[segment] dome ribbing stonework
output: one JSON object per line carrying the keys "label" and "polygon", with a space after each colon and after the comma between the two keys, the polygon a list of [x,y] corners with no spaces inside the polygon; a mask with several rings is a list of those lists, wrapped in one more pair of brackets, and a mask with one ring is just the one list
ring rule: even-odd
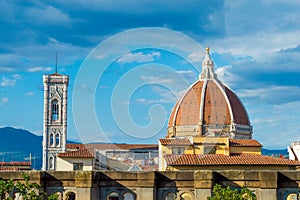
{"label": "dome ribbing stonework", "polygon": [[206,55],[202,63],[202,72],[199,77],[199,79],[190,87],[176,104],[171,113],[168,125],[168,131],[167,138],[174,137],[197,136],[213,136],[217,137],[222,136],[228,136],[232,138],[237,138],[252,139],[252,127],[246,110],[237,95],[220,81],[218,80],[216,75],[214,72],[214,63],[211,58],[209,53],[209,49],[207,49]]}

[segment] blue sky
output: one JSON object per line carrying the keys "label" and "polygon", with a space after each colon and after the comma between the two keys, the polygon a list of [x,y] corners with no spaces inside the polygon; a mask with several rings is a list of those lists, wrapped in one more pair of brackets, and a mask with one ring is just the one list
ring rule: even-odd
{"label": "blue sky", "polygon": [[[156,143],[158,138],[166,136],[166,121],[161,130],[154,134],[147,132],[147,127],[151,121],[155,122],[155,113],[159,113],[162,119],[167,118],[178,97],[182,94],[185,84],[178,84],[178,73],[189,83],[196,81],[201,67],[201,52],[194,52],[193,47],[185,52],[186,59],[165,49],[160,49],[153,45],[160,42],[162,38],[136,38],[136,40],[149,43],[144,48],[134,49],[117,57],[107,67],[91,92],[94,96],[95,114],[101,127],[101,133],[90,134],[96,131],[87,127],[82,127],[88,134],[76,131],[77,122],[73,120],[79,116],[73,116],[73,94],[83,89],[90,90],[85,85],[78,83],[80,73],[93,49],[102,48],[106,40],[117,39],[116,35],[135,28],[154,27],[176,31],[198,42],[203,47],[209,46],[216,65],[215,69],[220,79],[237,93],[246,107],[254,129],[253,137],[261,142],[265,148],[285,148],[290,142],[300,140],[300,130],[299,126],[300,116],[300,55],[300,2],[296,0],[258,1],[245,0],[241,1],[204,0],[186,1],[163,0],[159,1],[133,1],[129,0],[117,1],[92,1],[75,0],[71,2],[54,0],[37,0],[21,1],[1,0],[0,5],[0,126],[11,126],[28,130],[38,135],[42,135],[43,99],[42,75],[55,72],[55,53],[58,52],[58,72],[70,75],[68,119],[68,139],[99,141],[146,143]],[[145,131],[139,135],[131,135],[123,125],[118,124],[118,116],[111,108],[114,91],[126,91],[135,79],[124,82],[127,74],[132,72],[147,84],[134,90],[129,100],[118,103],[128,107],[133,122],[139,127],[146,127]],[[170,35],[164,36],[175,46],[180,47],[184,45]],[[81,99],[83,109],[86,101]],[[112,51],[113,45],[106,52]]]}

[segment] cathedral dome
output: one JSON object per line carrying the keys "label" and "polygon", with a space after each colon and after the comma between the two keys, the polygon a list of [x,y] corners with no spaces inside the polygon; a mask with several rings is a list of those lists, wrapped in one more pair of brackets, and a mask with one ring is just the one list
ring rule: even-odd
{"label": "cathedral dome", "polygon": [[208,47],[206,50],[206,55],[202,63],[202,72],[200,75],[198,80],[193,84],[190,87],[176,104],[172,110],[168,124],[168,131],[167,138],[174,137],[197,136],[212,136],[216,137],[223,136],[228,136],[232,138],[237,138],[252,139],[252,127],[246,110],[239,98],[233,91],[218,80],[216,75],[214,72],[214,63],[210,56]]}

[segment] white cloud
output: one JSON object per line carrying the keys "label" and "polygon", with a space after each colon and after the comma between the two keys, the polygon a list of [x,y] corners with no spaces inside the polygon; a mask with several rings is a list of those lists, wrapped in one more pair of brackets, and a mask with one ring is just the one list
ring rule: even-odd
{"label": "white cloud", "polygon": [[36,66],[38,67],[33,67],[28,69],[28,72],[36,72],[43,71],[47,72],[52,70],[52,68],[50,67],[44,67]]}
{"label": "white cloud", "polygon": [[55,24],[59,23],[60,24],[68,25],[71,21],[68,15],[64,13],[63,13],[58,9],[54,7],[50,6],[43,6],[39,8],[35,7],[33,7],[29,8],[24,11],[24,15],[25,19],[31,22],[32,24],[32,22],[43,25]]}
{"label": "white cloud", "polygon": [[242,79],[236,75],[229,70],[232,70],[232,66],[222,66],[224,67],[219,67],[219,68],[215,70],[215,72],[217,75],[218,79],[222,81],[225,84],[230,86],[231,87],[235,85],[233,84],[236,84]]}
{"label": "white cloud", "polygon": [[8,67],[0,67],[0,72],[10,72],[14,71],[14,68]]}
{"label": "white cloud", "polygon": [[199,52],[194,52],[188,55],[188,57],[189,61],[194,62],[199,62],[203,60],[203,54],[202,54]]}
{"label": "white cloud", "polygon": [[0,106],[2,106],[7,103],[8,103],[9,100],[8,97],[3,97],[5,98],[0,99]]}
{"label": "white cloud", "polygon": [[274,86],[259,88],[238,90],[237,92],[239,96],[240,97],[245,98],[256,99],[263,102],[271,104],[281,104],[289,102],[298,101],[300,98],[300,87],[292,86],[276,86],[272,85]]}
{"label": "white cloud", "polygon": [[300,130],[298,123],[300,119],[300,114],[298,110],[294,108],[300,108],[300,101],[296,101],[278,105],[268,105],[263,103],[254,105],[248,110],[253,119],[252,123],[254,130],[254,138],[259,140],[263,144],[265,148],[286,148],[287,145],[290,145],[291,142],[300,140],[299,134]]}
{"label": "white cloud", "polygon": [[31,91],[24,94],[27,96],[33,96],[34,94],[35,93]]}
{"label": "white cloud", "polygon": [[143,54],[142,52],[135,53],[131,53],[131,52],[127,54],[118,59],[117,62],[122,63],[126,63],[139,62],[137,63],[146,62],[150,62],[155,60],[155,59],[160,57],[160,52],[155,52],[147,54]]}
{"label": "white cloud", "polygon": [[2,81],[0,83],[0,87],[5,87],[14,86],[16,84],[16,80],[21,79],[21,75],[17,74],[13,74],[12,76],[11,74],[11,78],[8,78],[4,76],[2,77]]}
{"label": "white cloud", "polygon": [[48,39],[49,41],[54,43],[58,43],[58,40],[54,38],[50,37]]}

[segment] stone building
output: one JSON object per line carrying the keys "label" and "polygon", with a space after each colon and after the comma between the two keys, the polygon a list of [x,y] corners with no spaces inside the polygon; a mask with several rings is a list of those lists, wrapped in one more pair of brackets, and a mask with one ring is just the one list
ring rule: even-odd
{"label": "stone building", "polygon": [[218,170],[225,169],[252,170],[265,170],[269,169],[278,170],[294,170],[300,168],[300,162],[286,159],[266,156],[261,155],[262,144],[252,138],[252,127],[246,110],[239,98],[230,88],[222,83],[214,72],[214,63],[210,55],[209,48],[207,48],[205,57],[202,63],[202,72],[197,80],[183,95],[175,105],[171,113],[168,125],[168,130],[166,138],[159,140],[159,170],[203,170],[214,169]]}
{"label": "stone building", "polygon": [[67,129],[67,108],[68,86],[69,76],[58,74],[56,71],[54,74],[48,75],[43,75],[44,89],[44,113],[43,144],[42,142],[43,150],[43,157],[42,170],[56,170],[56,165],[57,157],[56,157],[58,153],[66,151]]}
{"label": "stone building", "polygon": [[[199,171],[172,171],[132,172],[110,171],[70,171],[66,172],[54,171],[34,171],[26,172],[30,178],[30,182],[34,182],[41,185],[41,189],[49,194],[57,193],[59,196],[59,200],[152,200],[206,200],[208,196],[211,196],[213,185],[217,183],[225,186],[229,186],[234,189],[238,189],[242,185],[247,187],[256,194],[258,200],[293,200],[298,198],[300,193],[299,183],[300,183],[299,171],[255,170],[201,170]],[[0,172],[0,178],[5,180],[13,178],[16,181],[24,179],[21,172]]]}
{"label": "stone building", "polygon": [[[208,49],[202,64],[203,68],[198,80],[193,84],[176,104],[171,113],[166,138],[160,139],[158,145],[146,144],[142,145],[132,144],[66,144],[66,119],[68,76],[58,74],[44,75],[44,128],[43,151],[43,171],[35,172],[30,172],[31,180],[41,184],[43,190],[49,194],[58,193],[61,200],[73,199],[84,200],[88,199],[97,200],[182,200],[205,199],[212,194],[213,185],[217,183],[233,188],[248,187],[257,195],[258,199],[272,200],[277,199],[291,200],[299,197],[300,191],[300,181],[298,169],[300,162],[296,161],[265,156],[261,155],[262,144],[252,138],[252,126],[245,108],[236,94],[219,80],[214,72],[214,65]],[[12,178],[21,179],[20,173],[15,172],[9,174],[0,172],[0,178],[5,179]],[[151,170],[147,172],[137,172],[144,167]],[[158,162],[160,171],[154,169]]]}
{"label": "stone building", "polygon": [[9,162],[0,162],[0,171],[12,171],[27,170],[31,170],[31,162],[20,162],[13,161]]}
{"label": "stone building", "polygon": [[237,95],[227,86],[220,81],[214,71],[214,63],[209,52],[209,47],[206,50],[206,55],[202,63],[202,72],[196,82],[190,86],[185,93],[179,100],[174,107],[169,120],[167,138],[185,136],[200,136],[227,137],[239,139],[252,139],[252,127],[246,110]]}

